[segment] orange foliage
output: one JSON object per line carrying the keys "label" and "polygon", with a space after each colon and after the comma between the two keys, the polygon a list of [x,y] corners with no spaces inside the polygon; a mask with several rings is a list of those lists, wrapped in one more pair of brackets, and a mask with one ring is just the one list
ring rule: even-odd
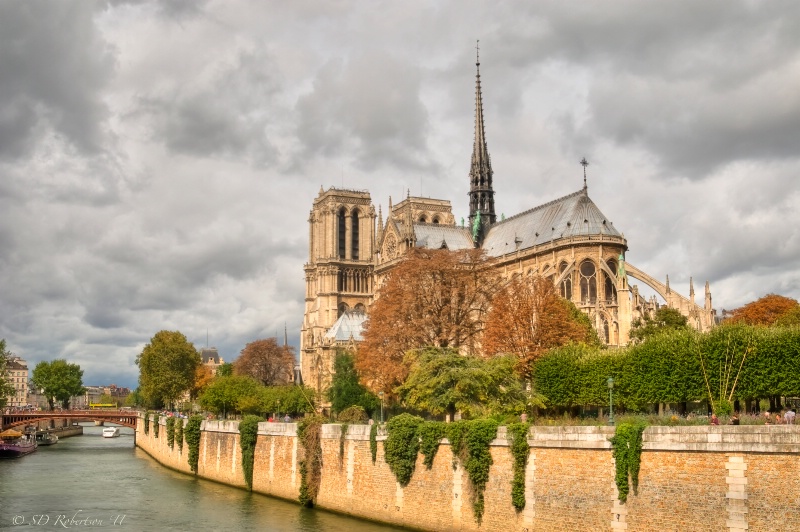
{"label": "orange foliage", "polygon": [[370,391],[391,394],[394,388],[405,380],[409,369],[403,364],[404,354],[409,350],[430,346],[442,348],[449,347],[471,354],[477,347],[490,301],[500,282],[495,270],[488,267],[483,251],[474,249],[459,251],[415,249],[389,273],[383,286],[378,290],[376,302],[372,305],[363,335],[364,339],[356,354],[356,368]]}
{"label": "orange foliage", "polygon": [[484,350],[487,355],[505,354],[509,353],[518,356],[518,373],[529,378],[533,362],[548,350],[572,342],[594,342],[596,335],[587,320],[580,320],[574,312],[579,312],[570,303],[559,296],[550,280],[540,277],[515,277],[497,294],[492,303],[492,307],[487,319],[484,337]]}
{"label": "orange foliage", "polygon": [[233,364],[234,374],[239,375],[249,376],[267,386],[287,384],[293,375],[295,360],[292,346],[279,346],[276,337],[252,341],[247,344]]}
{"label": "orange foliage", "polygon": [[193,399],[197,398],[208,385],[212,382],[214,377],[213,370],[208,366],[204,364],[200,364],[196,369],[194,382],[190,394]]}
{"label": "orange foliage", "polygon": [[774,294],[769,294],[759,299],[734,310],[732,320],[745,323],[751,325],[772,325],[786,314],[797,308],[799,304],[797,300]]}

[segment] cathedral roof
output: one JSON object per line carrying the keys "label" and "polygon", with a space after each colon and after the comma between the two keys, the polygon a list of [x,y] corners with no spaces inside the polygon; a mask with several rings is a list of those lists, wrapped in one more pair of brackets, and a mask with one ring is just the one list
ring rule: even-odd
{"label": "cathedral roof", "polygon": [[495,257],[518,250],[544,244],[561,238],[600,235],[622,237],[621,233],[615,229],[613,225],[588,196],[585,188],[576,192],[524,212],[492,225],[489,230],[482,246],[490,257]]}
{"label": "cathedral roof", "polygon": [[415,223],[413,226],[416,239],[416,246],[431,249],[438,249],[445,247],[451,251],[463,249],[470,249],[474,247],[470,233],[467,228],[449,225],[425,223]]}
{"label": "cathedral roof", "polygon": [[344,312],[325,334],[325,339],[332,339],[337,342],[346,342],[351,340],[360,341],[363,339],[361,335],[363,328],[363,324],[367,317],[364,312],[353,310],[349,310]]}

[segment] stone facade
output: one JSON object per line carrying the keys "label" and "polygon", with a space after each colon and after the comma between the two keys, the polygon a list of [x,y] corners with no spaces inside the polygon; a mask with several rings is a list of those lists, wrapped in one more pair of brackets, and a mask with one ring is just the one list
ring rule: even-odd
{"label": "stone facade", "polygon": [[[529,435],[530,454],[526,474],[526,508],[517,513],[511,504],[512,458],[503,426],[491,446],[492,464],[485,494],[485,514],[481,527],[474,521],[469,495],[471,487],[462,467],[453,469],[449,444],[444,440],[429,471],[425,468],[420,454],[410,484],[401,489],[383,458],[383,435],[379,436],[377,460],[373,465],[369,445],[369,426],[348,426],[344,454],[340,454],[340,425],[324,425],[322,438],[323,460],[321,486],[316,502],[319,507],[372,520],[427,530],[506,530],[529,531],[620,530],[653,531],[713,530],[760,531],[800,529],[800,515],[796,512],[800,475],[800,426],[649,427],[645,432],[638,493],[631,492],[625,505],[618,503],[614,478],[614,462],[608,440],[613,434],[613,427],[533,427]],[[253,489],[258,493],[297,501],[300,485],[296,428],[295,424],[261,423],[259,429],[255,459]],[[197,476],[244,488],[237,422],[204,422]],[[153,430],[146,436],[139,421],[135,444],[165,466],[188,473],[187,447],[169,449],[164,425],[155,439]]]}
{"label": "stone facade", "polygon": [[494,178],[485,135],[479,70],[476,85],[474,144],[469,173],[469,222],[456,222],[450,201],[410,196],[393,206],[391,197],[385,223],[379,207],[377,217],[369,192],[333,188],[320,190],[309,215],[309,261],[305,264],[306,294],[300,344],[301,365],[305,384],[324,391],[331,379],[336,348],[349,347],[358,340],[356,332],[349,338],[338,337],[330,332],[343,314],[354,309],[363,320],[385,276],[409,250],[416,247],[457,250],[478,247],[485,251],[491,262],[504,276],[535,275],[550,278],[561,294],[589,316],[601,338],[609,346],[624,346],[628,341],[633,320],[654,312],[660,306],[654,297],[642,298],[636,285],[629,286],[629,277],[637,279],[659,294],[667,306],[679,310],[697,330],[707,330],[715,324],[715,317],[708,282],[702,304],[696,303],[693,283],[690,278],[689,297],[685,297],[670,288],[668,276],[664,284],[624,260],[629,245],[624,236],[591,200],[587,186],[584,161],[584,186],[580,190],[505,219],[497,219],[494,206]]}

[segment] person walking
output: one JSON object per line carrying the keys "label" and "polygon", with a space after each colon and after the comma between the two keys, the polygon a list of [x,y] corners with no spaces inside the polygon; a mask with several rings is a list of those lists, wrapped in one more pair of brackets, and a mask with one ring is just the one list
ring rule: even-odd
{"label": "person walking", "polygon": [[793,411],[791,407],[788,407],[788,409],[785,414],[784,417],[784,422],[791,425],[794,424],[795,417],[796,415],[794,411]]}

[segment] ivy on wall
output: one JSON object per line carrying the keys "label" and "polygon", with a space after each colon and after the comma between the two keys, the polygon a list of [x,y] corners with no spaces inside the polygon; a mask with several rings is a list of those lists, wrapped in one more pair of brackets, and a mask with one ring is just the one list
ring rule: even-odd
{"label": "ivy on wall", "polygon": [[646,423],[638,422],[632,423],[620,423],[616,428],[615,435],[610,439],[612,446],[612,454],[615,460],[616,471],[615,480],[617,487],[619,501],[624,504],[627,500],[630,488],[632,487],[635,495],[637,493],[642,447],[642,433],[646,427]]}
{"label": "ivy on wall", "polygon": [[154,437],[157,438],[159,437],[160,420],[160,416],[157,415],[159,414],[154,414],[154,420],[153,418],[154,424]]}
{"label": "ivy on wall", "polygon": [[177,442],[179,452],[182,451],[184,440],[184,422],[182,418],[178,418],[176,421],[175,436],[176,444]]}
{"label": "ivy on wall", "polygon": [[512,482],[512,504],[517,511],[523,510],[526,504],[525,489],[525,471],[529,457],[530,449],[528,442],[528,436],[530,428],[530,423],[511,423],[507,429],[507,434],[511,442],[510,450],[514,461],[513,470],[514,474]]}
{"label": "ivy on wall", "polygon": [[147,411],[146,410],[144,417],[144,431],[145,435],[149,435],[150,413],[151,412]]}
{"label": "ivy on wall", "polygon": [[420,440],[420,452],[425,456],[423,463],[429,471],[432,468],[434,459],[442,439],[445,435],[445,424],[441,422],[431,421],[426,421],[419,425],[417,432]]}
{"label": "ivy on wall", "polygon": [[423,423],[423,418],[406,413],[404,413],[390,419],[387,424],[387,438],[384,442],[384,449],[385,459],[400,485],[404,487],[408,484],[414,472],[419,446],[419,439],[417,432],[419,425]]}
{"label": "ivy on wall", "polygon": [[322,457],[321,438],[321,427],[324,420],[321,416],[316,415],[303,418],[297,426],[297,435],[304,455],[300,461],[300,468],[301,482],[299,494],[299,501],[303,506],[312,507],[319,491],[321,480]]}
{"label": "ivy on wall", "polygon": [[255,450],[257,439],[258,425],[262,418],[254,415],[248,415],[239,423],[240,443],[240,447],[242,452],[241,463],[245,482],[249,490],[252,491],[253,474]]}
{"label": "ivy on wall", "polygon": [[374,464],[376,463],[377,455],[377,439],[378,423],[371,425],[370,432],[370,447],[372,462]]}
{"label": "ivy on wall", "polygon": [[175,426],[175,417],[168,417],[166,420],[166,426],[167,442],[170,449],[174,448],[174,442],[175,432],[174,434]]}
{"label": "ivy on wall", "polygon": [[188,448],[188,463],[192,472],[197,473],[198,469],[199,447],[201,436],[201,426],[203,419],[203,417],[199,415],[192,415],[189,419],[184,431],[184,435]]}
{"label": "ivy on wall", "polygon": [[339,462],[340,470],[343,466],[344,462],[344,450],[346,441],[346,437],[349,425],[348,423],[342,423],[340,427],[339,450]]}

